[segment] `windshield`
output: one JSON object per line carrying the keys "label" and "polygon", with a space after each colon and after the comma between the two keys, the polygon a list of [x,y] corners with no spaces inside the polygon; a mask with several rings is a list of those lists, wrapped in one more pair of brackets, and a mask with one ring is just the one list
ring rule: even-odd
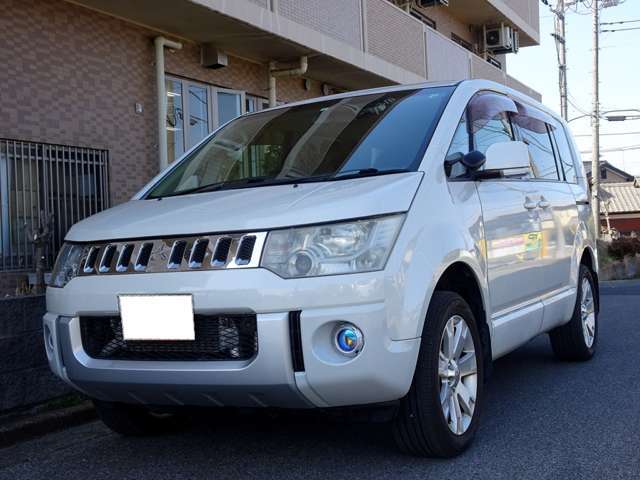
{"label": "windshield", "polygon": [[454,87],[434,87],[425,89],[368,94],[275,109],[241,117],[229,123],[180,161],[179,165],[152,188],[147,198],[153,198],[205,191],[309,181],[317,181],[416,170]]}

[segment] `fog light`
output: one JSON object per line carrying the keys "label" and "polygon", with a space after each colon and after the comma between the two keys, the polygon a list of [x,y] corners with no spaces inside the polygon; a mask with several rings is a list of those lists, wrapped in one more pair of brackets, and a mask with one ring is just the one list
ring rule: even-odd
{"label": "fog light", "polygon": [[364,341],[362,332],[356,326],[349,324],[340,324],[335,331],[335,345],[339,352],[347,356],[356,356],[362,349]]}

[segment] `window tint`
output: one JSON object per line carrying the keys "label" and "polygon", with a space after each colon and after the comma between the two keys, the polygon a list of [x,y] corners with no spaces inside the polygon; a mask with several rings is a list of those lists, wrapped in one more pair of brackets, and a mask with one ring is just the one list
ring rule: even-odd
{"label": "window tint", "polygon": [[[470,136],[468,130],[466,118],[466,113],[461,120],[455,132],[449,149],[446,158],[450,159],[459,154],[465,155],[470,152]],[[457,163],[451,166],[451,170],[449,174],[450,178],[460,177],[466,173],[465,167],[461,163]]]}
{"label": "window tint", "polygon": [[477,95],[472,99],[467,108],[468,114],[468,121],[471,122],[471,132],[473,135],[473,150],[486,154],[487,149],[493,144],[507,142],[513,140],[513,133],[511,123],[509,117],[509,113],[517,113],[517,106],[511,99],[503,95],[490,92],[485,92]]}
{"label": "window tint", "polygon": [[547,125],[538,121],[524,122],[519,122],[522,139],[528,146],[530,157],[532,174],[534,178],[550,180],[559,180],[558,172],[555,160],[554,153]]}
{"label": "window tint", "polygon": [[506,142],[514,140],[510,122],[506,111],[496,115],[492,118],[488,120],[478,120],[474,121],[474,150],[479,151],[485,155],[487,150],[492,144]]}
{"label": "window tint", "polygon": [[559,157],[559,162],[563,169],[566,181],[570,183],[576,183],[576,172],[572,150],[569,144],[565,130],[562,126],[558,125],[552,132],[555,139],[557,148],[556,151]]}
{"label": "window tint", "polygon": [[[338,173],[365,169],[390,170],[417,170],[454,87],[435,87],[423,89],[376,93],[315,102],[260,112],[236,119],[219,130],[186,158],[154,187],[149,197],[172,195],[218,184],[218,188],[235,188],[239,185],[256,186],[279,182],[315,177],[319,182],[323,176],[329,179]],[[239,105],[228,96],[220,105],[233,107]]]}
{"label": "window tint", "polygon": [[[489,147],[494,144],[512,141],[514,137],[509,115],[518,111],[515,104],[509,97],[491,92],[482,92],[472,98],[456,130],[446,158],[452,158],[457,154],[468,154],[472,149],[485,154]],[[464,166],[458,163],[451,167],[450,178],[460,177],[466,173]]]}

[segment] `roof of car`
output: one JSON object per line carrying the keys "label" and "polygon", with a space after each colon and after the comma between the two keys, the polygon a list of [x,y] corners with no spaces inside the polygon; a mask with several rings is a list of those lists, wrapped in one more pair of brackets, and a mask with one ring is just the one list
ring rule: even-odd
{"label": "roof of car", "polygon": [[387,86],[355,91],[350,91],[337,94],[294,102],[272,107],[273,109],[284,108],[324,101],[378,93],[392,92],[417,89],[453,86],[459,88],[463,87],[468,88],[472,91],[491,90],[508,95],[519,100],[529,104],[543,111],[562,123],[565,123],[556,112],[546,107],[536,100],[518,91],[499,83],[493,81],[480,79],[472,79],[468,80],[441,82],[424,82],[413,84]]}

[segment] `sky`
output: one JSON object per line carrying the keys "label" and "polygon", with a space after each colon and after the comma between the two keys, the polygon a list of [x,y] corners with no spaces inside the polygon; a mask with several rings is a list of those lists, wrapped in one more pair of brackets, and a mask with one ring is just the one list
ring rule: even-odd
{"label": "sky", "polygon": [[[600,41],[600,102],[602,111],[625,109],[640,109],[640,29],[610,33],[602,33]],[[541,46],[522,48],[518,54],[507,56],[507,72],[541,93],[545,105],[559,112],[560,106],[558,82],[557,56],[553,37],[553,15],[546,6],[541,3]],[[568,81],[569,100],[569,120],[592,111],[593,66],[592,53],[592,18],[589,10],[584,5],[577,12],[570,10],[567,15]],[[605,120],[601,122],[601,158],[633,175],[640,176],[640,148],[620,151],[606,151],[628,147],[640,147],[640,120],[620,122],[609,122]],[[601,13],[601,22],[640,20],[640,0],[626,0],[618,6],[604,9]],[[591,125],[589,117],[569,122],[585,162],[591,160]],[[601,26],[605,29],[640,27],[640,22],[621,25]],[[622,132],[637,133],[626,135],[607,135]],[[555,5],[556,0],[549,1]]]}

